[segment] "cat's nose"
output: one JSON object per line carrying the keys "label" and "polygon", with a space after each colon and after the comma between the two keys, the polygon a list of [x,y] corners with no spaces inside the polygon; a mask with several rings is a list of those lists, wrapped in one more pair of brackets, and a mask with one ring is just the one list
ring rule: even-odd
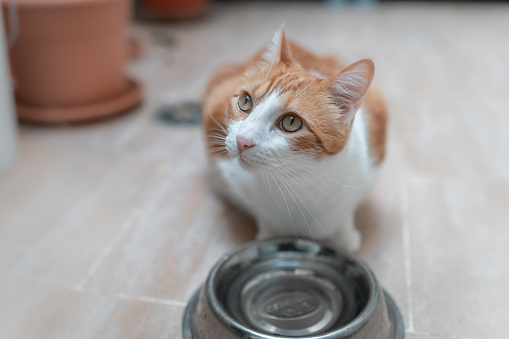
{"label": "cat's nose", "polygon": [[239,154],[241,154],[245,149],[253,147],[255,145],[252,140],[243,136],[237,136],[236,141],[237,139],[237,145]]}

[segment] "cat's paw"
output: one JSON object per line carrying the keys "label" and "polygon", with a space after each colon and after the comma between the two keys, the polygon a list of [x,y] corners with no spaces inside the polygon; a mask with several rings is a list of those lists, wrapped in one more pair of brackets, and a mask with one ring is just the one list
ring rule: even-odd
{"label": "cat's paw", "polygon": [[361,242],[362,238],[360,233],[357,229],[353,228],[346,231],[342,232],[338,234],[332,238],[333,242],[333,246],[346,251],[352,253],[358,252],[361,246]]}
{"label": "cat's paw", "polygon": [[275,234],[267,230],[262,229],[264,228],[259,228],[256,234],[255,240],[263,240],[272,238],[276,236]]}
{"label": "cat's paw", "polygon": [[278,234],[274,232],[274,230],[271,226],[271,225],[263,221],[258,221],[257,223],[257,227],[256,240],[264,240],[273,238],[278,237]]}

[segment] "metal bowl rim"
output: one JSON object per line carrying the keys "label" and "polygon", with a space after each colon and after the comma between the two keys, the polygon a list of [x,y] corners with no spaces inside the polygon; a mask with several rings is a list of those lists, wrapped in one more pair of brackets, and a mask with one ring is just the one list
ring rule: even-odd
{"label": "metal bowl rim", "polygon": [[[220,304],[214,291],[214,283],[217,273],[228,260],[241,252],[253,247],[256,247],[262,244],[287,242],[300,243],[309,243],[323,247],[325,246],[303,239],[281,238],[277,239],[251,241],[236,248],[224,255],[213,267],[207,279],[204,287],[206,297],[212,312],[216,315],[217,319],[223,323],[227,328],[233,328],[238,329],[249,335],[267,339],[272,339],[276,337],[252,329],[244,325],[232,318]],[[359,329],[367,323],[375,310],[378,297],[379,290],[377,281],[371,269],[359,258],[345,252],[334,250],[334,252],[342,256],[346,257],[359,264],[366,274],[369,282],[370,298],[368,303],[358,316],[345,325],[337,329],[322,334],[300,337],[302,339],[330,339],[342,334],[350,333]]]}
{"label": "metal bowl rim", "polygon": [[[390,339],[404,339],[404,329],[403,320],[398,308],[391,296],[384,290],[385,299],[391,323],[394,329],[393,335]],[[192,331],[192,323],[191,321],[192,315],[196,308],[200,293],[203,288],[201,285],[193,295],[188,304],[185,310],[182,323],[182,329],[183,339],[194,339]],[[281,337],[270,337],[264,336],[264,338],[273,339],[283,338]],[[315,339],[320,337],[311,337]]]}

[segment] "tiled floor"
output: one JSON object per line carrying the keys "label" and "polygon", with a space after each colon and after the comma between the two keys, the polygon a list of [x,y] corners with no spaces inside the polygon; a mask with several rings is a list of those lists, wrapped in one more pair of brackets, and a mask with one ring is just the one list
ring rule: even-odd
{"label": "tiled floor", "polygon": [[217,65],[232,60],[243,60],[269,40],[283,21],[289,37],[321,53],[337,53],[350,60],[371,56],[377,67],[376,81],[384,88],[391,110],[388,158],[373,192],[357,213],[357,225],[365,236],[360,255],[370,264],[383,285],[393,295],[404,315],[408,339],[500,339],[509,337],[509,115],[509,7],[504,5],[476,6],[389,5],[376,9],[325,8],[311,2],[289,5],[217,5],[205,20],[165,25],[136,25],[132,30],[147,44],[143,56],[130,64],[130,73],[145,82],[147,90],[146,102],[130,114],[96,124],[71,127],[20,126],[19,158],[14,168],[0,179],[0,339],[91,338],[181,338],[180,320],[188,298],[203,281],[212,265],[223,253],[254,237],[254,223],[213,196],[207,187],[205,154],[199,128],[164,125],[155,120],[156,109],[166,104],[198,99],[207,79]]}

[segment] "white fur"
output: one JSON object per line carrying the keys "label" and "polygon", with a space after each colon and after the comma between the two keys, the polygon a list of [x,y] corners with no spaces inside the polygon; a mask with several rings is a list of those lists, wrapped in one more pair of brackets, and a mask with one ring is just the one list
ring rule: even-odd
{"label": "white fur", "polygon": [[[375,168],[369,153],[366,131],[362,108],[356,114],[351,133],[343,150],[339,153],[320,161],[292,152],[284,133],[275,126],[275,119],[281,114],[278,93],[275,92],[265,98],[245,120],[231,123],[228,127],[226,146],[230,157],[226,159],[214,160],[211,169],[214,186],[218,192],[253,216],[258,224],[258,238],[265,238],[277,236],[295,236],[330,242],[339,247],[349,251],[359,250],[361,238],[354,225],[354,212],[366,193],[374,178]],[[235,139],[239,134],[251,139],[255,146],[244,151],[240,162]]]}
{"label": "white fur", "polygon": [[272,40],[272,43],[268,45],[266,50],[262,56],[263,59],[269,63],[274,63],[275,60],[279,54],[281,49],[282,32],[282,28],[275,32],[275,33]]}

